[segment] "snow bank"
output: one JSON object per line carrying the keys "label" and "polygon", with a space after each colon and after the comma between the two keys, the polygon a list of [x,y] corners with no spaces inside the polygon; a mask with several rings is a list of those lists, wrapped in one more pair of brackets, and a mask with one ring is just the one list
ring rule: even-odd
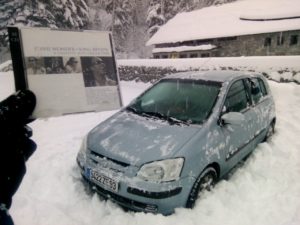
{"label": "snow bank", "polygon": [[[205,58],[166,59],[149,59],[119,60],[117,61],[121,80],[141,80],[145,82],[154,81],[166,74],[178,71],[199,70],[203,71],[210,70],[224,70],[247,71],[261,73],[270,79],[279,82],[295,82],[300,84],[300,56],[255,56],[251,57],[227,57]],[[12,69],[10,60],[0,65],[0,71],[7,71],[7,69]],[[143,76],[149,76],[146,78]]]}
{"label": "snow bank", "polygon": [[288,68],[292,70],[300,70],[300,56],[254,56],[252,57],[226,57],[204,58],[195,58],[173,59],[147,59],[125,60],[118,60],[118,65],[135,66],[146,66],[173,67],[177,69],[181,69],[198,68],[206,69],[220,67],[231,67],[252,69],[263,70],[282,70]]}
{"label": "snow bank", "polygon": [[[282,82],[295,82],[300,84],[299,80],[300,68],[300,56],[263,56],[259,57],[258,56],[254,57],[227,57],[207,58],[163,59],[150,59],[128,60],[118,60],[119,68],[124,67],[147,67],[145,68],[153,67],[170,68],[171,72],[173,68],[178,71],[197,70],[225,70],[246,71],[250,71],[254,72],[261,73],[270,79],[275,81]],[[124,74],[120,73],[121,79]],[[133,70],[132,73],[136,73]],[[142,76],[144,74],[139,74]]]}

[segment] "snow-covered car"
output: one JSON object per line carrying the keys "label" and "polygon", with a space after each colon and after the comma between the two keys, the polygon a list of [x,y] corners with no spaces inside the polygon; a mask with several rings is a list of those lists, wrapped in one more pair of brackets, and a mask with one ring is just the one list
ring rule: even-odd
{"label": "snow-covered car", "polygon": [[192,208],[201,190],[210,190],[214,184],[254,150],[259,143],[265,140],[273,134],[276,120],[274,102],[268,85],[264,77],[260,75],[246,74],[239,72],[216,72],[191,72],[174,74],[162,79],[147,90],[128,105],[90,131],[84,140],[77,157],[77,161],[85,181],[103,197],[108,198],[125,207],[137,211],[170,214],[178,207],[185,207]]}

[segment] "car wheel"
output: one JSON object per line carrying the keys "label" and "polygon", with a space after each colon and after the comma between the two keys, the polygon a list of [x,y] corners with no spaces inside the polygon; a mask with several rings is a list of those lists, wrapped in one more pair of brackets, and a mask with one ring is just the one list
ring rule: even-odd
{"label": "car wheel", "polygon": [[209,191],[213,188],[216,182],[217,178],[217,173],[215,169],[211,167],[208,167],[203,171],[194,184],[189,195],[186,206],[188,208],[193,208],[198,197],[199,193],[206,190]]}
{"label": "car wheel", "polygon": [[275,121],[273,120],[270,125],[269,124],[268,130],[264,139],[263,142],[265,142],[271,139],[271,138],[275,132]]}

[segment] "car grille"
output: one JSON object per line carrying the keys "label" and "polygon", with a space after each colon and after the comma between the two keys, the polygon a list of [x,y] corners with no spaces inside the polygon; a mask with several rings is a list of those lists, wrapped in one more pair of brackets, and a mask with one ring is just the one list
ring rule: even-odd
{"label": "car grille", "polygon": [[128,167],[131,165],[127,163],[126,163],[116,160],[112,159],[102,155],[103,154],[100,154],[92,150],[91,149],[90,153],[92,156],[102,158],[100,159],[105,159],[114,163],[120,166],[124,167]]}

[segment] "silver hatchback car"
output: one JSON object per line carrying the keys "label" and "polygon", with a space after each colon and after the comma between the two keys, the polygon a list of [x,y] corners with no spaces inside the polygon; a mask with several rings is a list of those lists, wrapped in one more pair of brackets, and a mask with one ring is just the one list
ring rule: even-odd
{"label": "silver hatchback car", "polygon": [[201,190],[208,190],[242,160],[253,151],[258,144],[265,140],[273,134],[276,120],[274,102],[268,84],[263,76],[246,74],[239,72],[216,72],[191,72],[175,74],[162,79],[147,90],[128,105],[90,131],[83,142],[77,157],[77,161],[84,179],[96,191],[104,198],[108,198],[125,207],[137,211],[170,214],[178,207],[185,207],[192,208]]}

